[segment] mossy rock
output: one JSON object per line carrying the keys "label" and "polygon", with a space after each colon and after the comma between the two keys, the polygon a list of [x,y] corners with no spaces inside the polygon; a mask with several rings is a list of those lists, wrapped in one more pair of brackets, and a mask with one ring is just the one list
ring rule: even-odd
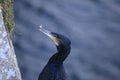
{"label": "mossy rock", "polygon": [[5,23],[5,25],[7,29],[9,32],[13,29],[14,25],[13,18],[13,7],[12,3],[13,5],[13,0],[0,0],[0,3],[2,7],[3,16]]}

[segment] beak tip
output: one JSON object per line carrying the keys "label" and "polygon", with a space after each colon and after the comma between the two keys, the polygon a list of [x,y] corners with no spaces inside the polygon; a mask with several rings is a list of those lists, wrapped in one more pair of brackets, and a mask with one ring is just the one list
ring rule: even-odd
{"label": "beak tip", "polygon": [[37,30],[42,31],[42,25],[38,26],[41,27]]}
{"label": "beak tip", "polygon": [[42,28],[42,25],[38,26],[41,28]]}
{"label": "beak tip", "polygon": [[52,37],[51,32],[43,28],[41,24],[39,27],[40,27],[38,30],[50,37]]}

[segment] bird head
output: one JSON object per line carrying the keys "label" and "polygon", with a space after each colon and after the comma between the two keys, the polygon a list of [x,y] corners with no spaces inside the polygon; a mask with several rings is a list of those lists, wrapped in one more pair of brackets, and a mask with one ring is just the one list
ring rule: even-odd
{"label": "bird head", "polygon": [[39,30],[45,34],[54,42],[57,47],[60,46],[65,47],[69,47],[71,43],[69,39],[66,37],[62,35],[57,33],[51,32],[45,29],[44,29],[41,25]]}

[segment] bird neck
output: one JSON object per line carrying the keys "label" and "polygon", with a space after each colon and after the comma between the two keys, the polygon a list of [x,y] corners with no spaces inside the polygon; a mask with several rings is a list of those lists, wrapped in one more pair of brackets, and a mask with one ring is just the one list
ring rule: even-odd
{"label": "bird neck", "polygon": [[57,51],[59,51],[50,58],[48,63],[61,64],[62,64],[69,54],[71,49],[70,45],[69,47],[67,46],[68,47],[62,46],[57,46]]}

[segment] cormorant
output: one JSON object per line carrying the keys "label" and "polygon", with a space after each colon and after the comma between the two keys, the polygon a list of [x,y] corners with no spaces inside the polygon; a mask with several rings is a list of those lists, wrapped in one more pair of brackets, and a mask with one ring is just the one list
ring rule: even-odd
{"label": "cormorant", "polygon": [[70,52],[71,48],[70,44],[71,44],[70,40],[66,37],[60,34],[48,31],[42,28],[42,27],[41,25],[39,30],[45,34],[49,37],[51,38],[49,39],[53,39],[51,40],[55,43],[57,50],[57,51],[49,60],[47,64],[39,75],[39,76],[38,80],[66,80],[66,75],[63,65],[64,60],[66,59]]}

